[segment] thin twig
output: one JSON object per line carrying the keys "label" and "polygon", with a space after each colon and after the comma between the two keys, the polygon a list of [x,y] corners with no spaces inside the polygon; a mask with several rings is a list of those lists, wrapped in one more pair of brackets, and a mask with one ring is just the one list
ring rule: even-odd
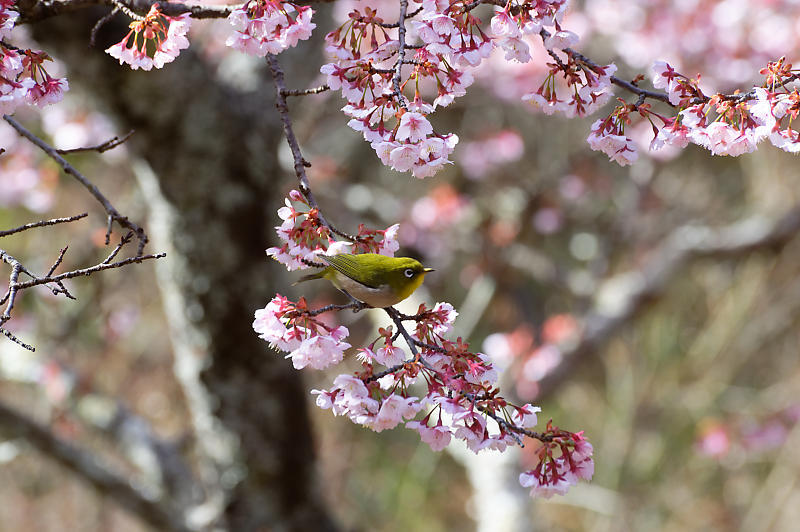
{"label": "thin twig", "polygon": [[99,154],[119,146],[125,142],[134,134],[135,130],[131,130],[122,137],[116,136],[96,146],[74,148],[72,149],[57,149],[56,152],[62,155],[88,151],[97,151]]}
{"label": "thin twig", "polygon": [[119,12],[119,8],[115,5],[114,8],[107,14],[98,20],[93,27],[91,31],[90,36],[89,46],[93,48],[96,44],[96,40],[97,34],[102,27],[107,23]]}
{"label": "thin twig", "polygon": [[141,255],[125,259],[112,263],[106,264],[102,263],[94,266],[64,273],[59,275],[34,279],[20,283],[16,285],[18,289],[26,289],[35,286],[61,281],[72,278],[90,275],[97,272],[110,269],[117,268],[134,263],[140,263],[146,260],[158,259],[166,256],[166,252],[157,254]]}
{"label": "thin twig", "polygon": [[330,87],[326,84],[320,86],[309,89],[301,90],[285,90],[280,93],[284,96],[298,96],[311,95],[318,94],[330,90]]}
{"label": "thin twig", "polygon": [[3,237],[30,229],[40,227],[72,222],[88,216],[88,213],[83,213],[73,216],[40,221],[31,223],[9,230],[0,231],[0,237]]}
{"label": "thin twig", "polygon": [[123,247],[123,246],[129,242],[133,236],[133,232],[129,232],[128,234],[121,237],[119,244],[115,248],[107,257],[101,264],[109,264],[116,256]]}
{"label": "thin twig", "polygon": [[63,260],[63,258],[68,249],[68,246],[61,249],[58,257],[54,263],[45,275],[45,277],[51,276]]}
{"label": "thin twig", "polygon": [[295,173],[299,181],[299,188],[311,207],[317,209],[320,222],[334,233],[346,239],[355,242],[359,238],[343,232],[335,228],[323,215],[312,193],[305,168],[310,165],[303,157],[293,129],[286,98],[288,91],[285,84],[284,75],[276,56],[268,54],[267,59],[276,87],[276,100],[275,104],[282,122],[285,136],[293,155]]}
{"label": "thin twig", "polygon": [[110,219],[109,227],[115,221],[136,234],[139,244],[136,255],[142,255],[148,238],[143,229],[126,217],[120,214],[117,210],[100,191],[96,186],[77,170],[59,154],[55,148],[51,146],[28,130],[9,115],[3,115],[3,119],[7,122],[19,133],[41,149],[57,163],[61,166],[64,171],[79,181],[104,208]]}
{"label": "thin twig", "polygon": [[341,305],[335,304],[328,305],[308,312],[309,316],[313,317],[326,312],[336,310],[340,310],[353,309],[355,313],[367,307],[368,306],[362,302],[355,301],[350,303]]}

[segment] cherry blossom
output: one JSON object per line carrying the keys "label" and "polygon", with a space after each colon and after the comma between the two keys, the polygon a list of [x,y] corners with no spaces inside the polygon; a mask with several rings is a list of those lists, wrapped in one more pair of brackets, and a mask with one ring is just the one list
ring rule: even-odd
{"label": "cherry blossom", "polygon": [[262,57],[268,54],[277,54],[288,48],[296,46],[299,41],[308,39],[316,25],[311,22],[313,11],[310,7],[277,0],[249,0],[245,4],[231,12],[227,19],[235,31],[227,38],[226,45],[251,55]]}
{"label": "cherry blossom", "polygon": [[0,112],[4,114],[13,114],[18,107],[25,104],[34,104],[40,107],[62,101],[65,92],[69,89],[68,83],[65,78],[53,78],[44,67],[45,62],[53,60],[49,55],[41,51],[16,49],[0,42]]}
{"label": "cherry blossom", "polygon": [[[582,433],[571,433],[554,428],[548,422],[548,433],[553,435],[553,439],[544,443],[538,452],[539,462],[533,469],[521,474],[519,478],[521,486],[531,488],[531,495],[549,498],[556,494],[563,495],[580,480],[590,480],[594,474],[593,449],[591,444],[583,438]],[[556,451],[561,454],[556,456]]]}
{"label": "cherry blossom", "polygon": [[17,1],[15,0],[0,0],[0,39],[5,39],[10,35],[11,31],[14,26],[16,21],[19,17],[19,13],[16,11],[11,9]]}
{"label": "cherry blossom", "polygon": [[[285,206],[278,209],[278,215],[284,222],[275,228],[279,239],[283,242],[281,246],[266,249],[267,255],[282,263],[291,271],[310,267],[310,263],[319,263],[317,255],[332,255],[344,252],[372,252],[391,256],[400,247],[397,241],[398,223],[384,230],[372,230],[361,224],[353,242],[336,240],[335,236],[320,218],[318,209],[310,205],[305,197],[298,190],[292,190],[285,200]],[[298,209],[293,205],[298,203]]]}
{"label": "cherry blossom", "polygon": [[[119,61],[120,65],[127,63],[133,70],[140,69],[148,71],[154,68],[162,68],[165,64],[173,61],[179,54],[181,50],[188,48],[189,42],[186,36],[191,24],[190,13],[185,13],[177,17],[171,17],[162,13],[157,2],[151,6],[150,10],[142,20],[133,20],[129,26],[130,30],[121,41],[106,49],[107,53]],[[153,50],[152,58],[148,52],[149,48]]]}
{"label": "cherry blossom", "polygon": [[[582,478],[591,478],[591,447],[579,435],[560,430],[548,423],[544,433],[532,432],[538,422],[539,408],[530,404],[514,405],[500,395],[497,387],[498,373],[488,355],[472,351],[462,338],[448,338],[458,314],[452,304],[440,302],[431,307],[421,304],[413,316],[389,313],[395,324],[379,328],[377,338],[356,350],[355,361],[361,366],[357,371],[338,375],[329,390],[312,390],[317,405],[378,433],[402,425],[418,432],[422,440],[435,450],[442,450],[454,438],[462,440],[475,453],[491,450],[504,451],[508,446],[521,444],[524,437],[542,441],[542,466],[523,477],[524,485],[535,486],[544,495],[567,488]],[[277,294],[264,308],[256,311],[252,329],[271,346],[284,351],[296,369],[325,369],[343,362],[351,345],[344,341],[349,332],[344,326],[330,326],[319,319],[319,314],[351,307],[333,305],[312,311],[303,297],[295,302]],[[302,247],[307,256],[331,250],[331,231],[299,191],[292,191],[278,214],[283,222],[276,230],[285,244],[285,249],[272,248],[273,256],[299,257],[297,249]],[[358,229],[365,241],[354,240],[343,252],[370,249],[394,241],[397,225],[382,232]],[[427,135],[420,114],[407,122],[409,139],[416,130],[420,136]],[[397,344],[399,338],[406,340],[406,348]],[[403,324],[409,321],[415,322],[412,329]],[[375,237],[381,234],[384,242],[378,243]],[[289,244],[296,248],[290,255]]]}
{"label": "cherry blossom", "polygon": [[607,155],[613,161],[617,162],[623,166],[630,164],[638,158],[638,154],[636,146],[631,139],[622,134],[623,130],[622,122],[612,116],[606,119],[600,119],[593,123],[591,127],[591,132],[587,140],[592,150],[601,151]]}

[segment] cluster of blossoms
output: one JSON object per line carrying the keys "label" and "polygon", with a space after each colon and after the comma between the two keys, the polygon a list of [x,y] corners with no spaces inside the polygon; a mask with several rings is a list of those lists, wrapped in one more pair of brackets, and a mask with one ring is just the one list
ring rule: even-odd
{"label": "cluster of blossoms", "polygon": [[[593,449],[591,444],[583,437],[582,433],[571,433],[555,429],[548,423],[547,432],[553,434],[552,440],[544,442],[538,451],[539,462],[535,468],[520,475],[519,480],[522,487],[531,487],[531,495],[549,498],[556,494],[563,495],[580,480],[590,480],[594,473],[594,463],[592,457]],[[561,453],[555,456],[553,451]]]}
{"label": "cluster of blossoms", "polygon": [[179,54],[181,50],[188,48],[189,42],[186,36],[190,28],[191,20],[188,12],[174,18],[161,13],[160,6],[156,2],[144,18],[132,21],[129,26],[130,30],[121,41],[105,50],[108,54],[119,60],[120,64],[128,63],[133,70],[140,69],[148,71],[154,67],[160,68],[174,60]]}
{"label": "cluster of blossoms", "polygon": [[551,35],[552,41],[546,42],[547,48],[565,48],[577,44],[578,38],[574,33],[560,29],[560,24],[567,7],[567,0],[558,0],[534,2],[520,2],[511,0],[502,8],[497,10],[491,21],[491,27],[496,39],[496,45],[503,49],[507,60],[516,60],[524,63],[530,61],[531,57],[528,43],[523,39],[527,35],[537,35],[546,27],[557,27],[555,34]]}
{"label": "cluster of blossoms", "polygon": [[[612,64],[602,67],[588,64],[578,58],[568,49],[579,42],[578,35],[560,26],[567,7],[566,0],[544,0],[533,2],[522,2],[510,1],[503,9],[498,9],[491,21],[491,27],[495,37],[495,44],[504,50],[506,60],[514,60],[525,63],[531,60],[530,48],[524,37],[531,35],[541,36],[545,47],[555,61],[548,64],[549,72],[538,88],[525,94],[522,99],[548,115],[558,112],[570,117],[589,115],[607,102],[611,96],[611,77],[616,71],[616,66]],[[559,56],[557,51],[562,51],[564,59]]]}
{"label": "cluster of blossoms", "polygon": [[[54,78],[45,70],[44,63],[53,59],[45,52],[19,49],[0,40],[0,115],[11,114],[22,105],[28,104],[42,106],[60,101],[69,87],[66,78]],[[11,8],[16,0],[0,0],[0,39],[4,39],[9,36],[19,14]]]}
{"label": "cluster of blossoms", "polygon": [[[435,174],[446,164],[458,140],[456,134],[437,134],[427,117],[438,107],[445,107],[464,94],[474,80],[471,71],[490,55],[494,46],[505,49],[507,59],[530,61],[529,47],[522,37],[542,32],[548,49],[565,49],[577,42],[577,35],[561,28],[560,23],[567,6],[567,0],[541,0],[534,2],[510,2],[494,14],[491,24],[494,39],[481,30],[481,20],[471,13],[476,4],[463,0],[422,0],[406,25],[417,44],[404,43],[407,52],[414,52],[410,59],[400,60],[401,42],[391,34],[395,25],[387,24],[370,8],[352,11],[346,22],[326,36],[327,52],[333,60],[321,68],[331,89],[340,90],[347,102],[342,111],[351,119],[347,125],[363,134],[384,164],[398,171],[411,171],[418,179]],[[590,114],[610,98],[610,78],[617,68],[613,65],[602,67],[587,65],[565,52],[566,58],[551,65],[552,71],[540,88],[522,98],[549,113],[560,111],[570,116]],[[556,78],[564,78],[564,96],[559,96]]]}
{"label": "cluster of blossoms", "polygon": [[[378,432],[402,425],[416,431],[433,450],[442,450],[453,438],[462,440],[474,452],[490,449],[502,451],[511,445],[521,444],[524,436],[541,441],[540,462],[519,480],[537,496],[565,491],[565,486],[592,477],[591,448],[580,435],[561,430],[549,423],[543,433],[533,432],[540,409],[529,404],[514,405],[501,396],[497,387],[498,374],[487,355],[470,351],[469,345],[460,338],[453,340],[447,338],[458,314],[449,303],[437,303],[432,309],[422,304],[415,315],[391,314],[396,325],[379,329],[377,338],[358,350],[359,371],[339,374],[328,390],[312,390],[318,406]],[[351,346],[342,340],[349,334],[346,328],[325,325],[316,318],[321,313],[342,308],[334,305],[311,311],[302,297],[297,304],[277,294],[268,305],[255,313],[254,330],[273,347],[286,351],[296,368],[324,369],[344,361],[344,351]],[[319,215],[296,211],[289,201],[278,213],[287,222],[277,229],[282,240],[295,242],[300,233],[314,237],[319,234]],[[407,349],[395,343],[401,335],[406,341]],[[303,203],[300,194],[293,191],[291,199]],[[405,322],[413,322],[413,328],[406,328]]]}
{"label": "cluster of blossoms", "polygon": [[295,369],[301,369],[307,366],[317,369],[323,369],[343,361],[343,352],[351,346],[342,340],[350,334],[345,326],[330,327],[315,319],[313,313],[309,311],[305,299],[301,298],[296,304],[278,294],[265,308],[256,311],[253,327],[260,337],[269,343],[271,347],[288,352],[287,358],[291,358]]}
{"label": "cluster of blossoms", "polygon": [[[551,70],[537,90],[524,95],[522,99],[546,114],[551,115],[557,112],[563,114],[569,118],[577,116],[587,116],[593,113],[608,102],[612,95],[611,88],[611,78],[618,68],[613,64],[602,66],[593,66],[576,59],[572,54],[567,54],[566,62],[560,61],[548,64]],[[562,82],[566,88],[561,87]]]}
{"label": "cluster of blossoms", "polygon": [[[326,36],[326,51],[334,60],[322,66],[321,72],[327,76],[329,88],[340,91],[348,103],[342,108],[345,115],[351,118],[347,125],[362,134],[375,150],[382,162],[397,171],[412,171],[414,176],[421,178],[433,175],[449,162],[449,157],[458,141],[456,134],[437,134],[427,117],[436,105],[445,105],[453,99],[436,98],[433,105],[423,100],[420,93],[420,84],[424,78],[435,79],[440,87],[440,94],[450,91],[458,95],[464,94],[464,88],[472,82],[471,76],[465,76],[453,69],[439,69],[440,56],[432,55],[423,48],[419,49],[413,58],[414,71],[408,79],[398,84],[399,94],[395,89],[396,56],[400,48],[399,40],[389,37],[382,20],[375,12],[367,8],[364,15],[358,11],[351,12],[347,22]],[[408,99],[402,94],[411,78],[416,80],[413,99]]]}
{"label": "cluster of blossoms", "polygon": [[4,39],[9,36],[11,31],[14,26],[16,21],[19,17],[19,13],[16,11],[11,9],[17,0],[0,0],[0,39]]}
{"label": "cluster of blossoms", "polygon": [[[679,73],[668,63],[657,61],[653,66],[653,83],[656,88],[666,89],[669,102],[680,109],[675,117],[665,117],[651,110],[649,104],[633,105],[624,103],[613,111],[606,119],[596,121],[587,140],[593,149],[603,151],[613,160],[625,165],[636,159],[636,148],[632,140],[624,135],[624,125],[630,122],[629,114],[634,110],[651,122],[655,136],[649,148],[657,150],[668,144],[682,149],[690,143],[703,147],[715,155],[735,156],[753,152],[761,141],[769,139],[772,145],[794,154],[800,151],[800,133],[791,126],[800,109],[800,92],[790,84],[798,79],[790,64],[783,58],[769,64],[761,72],[766,78],[765,85],[740,94],[706,96],[699,87],[699,79],[691,79]],[[661,127],[657,126],[653,119],[661,121]]]}
{"label": "cluster of blossoms", "polygon": [[[788,85],[797,79],[791,65],[782,58],[769,64],[761,72],[766,78],[764,87],[756,87],[746,94],[735,94],[731,96],[715,95],[709,98],[703,95],[695,83],[667,81],[670,101],[677,100],[682,109],[677,118],[665,120],[665,127],[660,130],[654,142],[656,148],[665,142],[682,147],[690,142],[708,149],[712,154],[736,156],[754,151],[758,143],[767,138],[775,146],[791,153],[800,152],[800,140],[798,131],[792,128],[792,122],[800,110],[800,92]],[[657,78],[687,79],[676,74],[669,65],[659,62],[653,67]],[[675,91],[674,85],[685,87]]]}
{"label": "cluster of blossoms", "polygon": [[336,241],[333,232],[321,217],[318,209],[310,205],[307,199],[298,190],[292,190],[285,200],[285,206],[278,210],[278,215],[284,222],[275,229],[282,242],[281,246],[267,249],[267,254],[286,266],[288,270],[304,269],[317,260],[318,254],[333,255],[343,252],[363,253],[368,252],[391,256],[400,248],[396,239],[399,225],[395,224],[384,230],[369,229],[362,224],[359,228],[358,234],[348,241]]}
{"label": "cluster of blossoms", "polygon": [[631,139],[624,135],[625,126],[630,123],[630,113],[634,110],[633,106],[624,103],[606,118],[595,121],[591,127],[591,132],[587,139],[592,150],[604,152],[612,160],[623,166],[630,164],[639,158],[636,146]]}
{"label": "cluster of blossoms", "polygon": [[775,62],[771,62],[761,72],[765,77],[765,88],[754,88],[755,100],[750,101],[750,113],[758,124],[757,135],[767,137],[773,145],[788,152],[797,153],[800,149],[800,132],[792,128],[792,123],[797,117],[800,112],[800,93],[796,87],[790,89],[787,84],[797,79],[797,75],[792,69],[792,65],[782,58]]}
{"label": "cluster of blossoms", "polygon": [[296,46],[299,41],[308,39],[316,25],[311,22],[313,11],[310,7],[277,0],[249,0],[242,6],[232,11],[228,18],[235,31],[228,37],[226,44],[235,49],[262,58],[268,54],[277,54],[291,47]]}

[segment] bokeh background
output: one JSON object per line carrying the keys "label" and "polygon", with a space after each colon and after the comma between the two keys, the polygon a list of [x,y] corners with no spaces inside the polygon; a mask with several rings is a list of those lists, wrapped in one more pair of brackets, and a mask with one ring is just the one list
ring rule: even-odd
{"label": "bokeh background", "polygon": [[[737,158],[712,157],[698,146],[675,153],[646,153],[652,133],[648,123],[630,126],[643,151],[639,161],[623,169],[588,148],[585,138],[593,118],[568,120],[536,114],[517,99],[543,80],[544,51],[534,51],[534,65],[511,65],[493,57],[468,95],[434,116],[434,127],[460,135],[453,167],[420,181],[384,168],[367,144],[345,125],[337,93],[291,100],[292,117],[323,212],[341,228],[400,226],[401,251],[438,270],[403,308],[412,311],[419,302],[449,301],[460,311],[457,331],[503,368],[506,394],[542,406],[542,416],[569,430],[583,430],[595,447],[596,478],[558,499],[529,500],[513,478],[530,463],[529,447],[503,466],[448,452],[434,453],[411,431],[370,432],[315,408],[308,389],[328,387],[333,375],[320,371],[299,376],[249,330],[253,312],[278,292],[293,298],[304,295],[314,306],[343,301],[340,294],[323,284],[290,285],[297,276],[266,260],[283,195],[296,186],[290,154],[281,137],[265,64],[224,49],[225,21],[195,22],[191,50],[159,73],[125,72],[98,47],[86,52],[87,29],[105,10],[66,15],[21,29],[55,57],[73,88],[64,102],[36,113],[18,112],[17,118],[59,148],[79,147],[135,129],[132,141],[108,153],[73,155],[69,160],[100,187],[118,209],[146,227],[153,238],[148,250],[169,252],[167,258],[68,282],[78,301],[54,297],[44,288],[25,292],[8,327],[37,350],[33,354],[4,339],[0,343],[0,399],[141,483],[158,485],[158,467],[134,445],[148,433],[178,450],[191,470],[249,511],[225,506],[226,525],[235,529],[303,529],[302,508],[313,507],[343,530],[792,530],[800,512],[799,395],[800,244],[796,238],[723,256],[689,257],[619,325],[600,338],[554,380],[552,376],[579,344],[588,320],[624,302],[640,277],[659,268],[662,254],[680,227],[722,228],[756,216],[769,223],[798,205],[798,158],[768,146]],[[701,71],[709,92],[751,88],[767,60],[796,55],[799,13],[794,2],[694,1],[637,3],[590,0],[576,4],[564,25],[582,35],[581,49],[600,63],[616,62],[620,77],[631,80],[657,58],[673,61],[689,76]],[[84,221],[3,238],[0,245],[34,271],[44,272],[67,244],[65,268],[79,268],[104,258],[105,216],[80,186],[0,121],[0,229],[40,219],[89,212]],[[0,530],[148,530],[147,524],[4,427],[0,429]],[[318,5],[316,38],[280,56],[291,88],[319,83],[320,37],[358,3]],[[187,355],[223,427],[199,430]],[[351,344],[375,336],[375,311],[337,317],[351,329]],[[506,502],[488,510],[475,481],[482,474],[502,477],[495,494]],[[211,433],[234,434],[234,458],[215,458]],[[112,23],[98,37],[110,45],[122,35]],[[120,429],[120,419],[142,423],[132,433]],[[210,491],[186,495],[193,501],[208,499]],[[252,511],[258,501],[268,501],[262,513]]]}

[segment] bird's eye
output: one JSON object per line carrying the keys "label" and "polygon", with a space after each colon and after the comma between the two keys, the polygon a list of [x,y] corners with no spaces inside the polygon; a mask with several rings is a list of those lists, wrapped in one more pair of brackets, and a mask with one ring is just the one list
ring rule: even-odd
{"label": "bird's eye", "polygon": [[404,271],[404,275],[408,278],[410,278],[414,276],[414,270],[410,268],[409,268]]}

